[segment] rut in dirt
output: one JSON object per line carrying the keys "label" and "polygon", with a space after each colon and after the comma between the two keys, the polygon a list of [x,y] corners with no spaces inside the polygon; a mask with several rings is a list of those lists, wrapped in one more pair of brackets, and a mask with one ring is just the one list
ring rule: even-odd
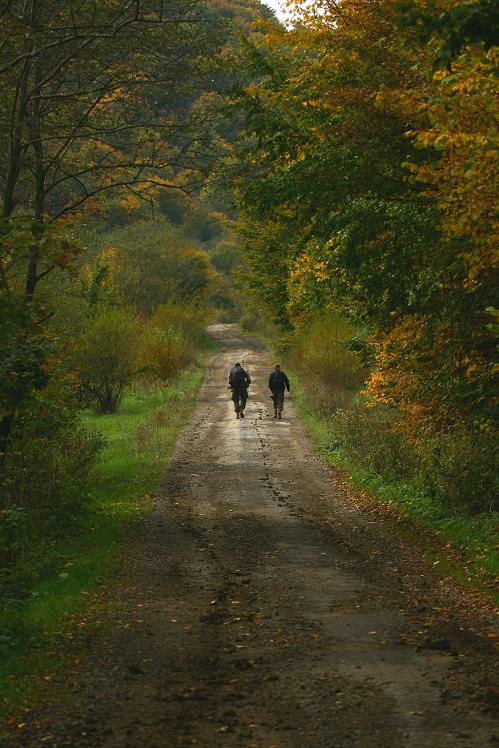
{"label": "rut in dirt", "polygon": [[[274,421],[267,383],[271,362],[262,345],[227,324],[211,328],[223,351],[212,359],[196,413],[181,439],[165,478],[153,516],[128,544],[124,569],[115,590],[119,610],[108,634],[85,654],[83,666],[59,679],[64,702],[27,715],[14,745],[125,748],[165,748],[194,745],[209,748],[313,748],[497,746],[499,731],[494,715],[494,656],[484,630],[491,624],[485,613],[470,626],[465,593],[430,567],[373,513],[356,506],[351,488],[316,456],[288,400],[281,421]],[[226,386],[227,371],[238,360],[254,379],[244,421],[236,421]]]}

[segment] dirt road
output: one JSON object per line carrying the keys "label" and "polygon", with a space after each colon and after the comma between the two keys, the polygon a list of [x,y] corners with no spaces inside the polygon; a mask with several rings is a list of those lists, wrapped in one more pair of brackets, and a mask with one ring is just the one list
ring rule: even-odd
{"label": "dirt road", "polygon": [[[356,506],[349,489],[315,455],[289,402],[282,421],[273,420],[267,388],[269,357],[257,342],[239,335],[231,325],[217,325],[212,330],[224,349],[214,359],[200,397],[199,409],[182,438],[168,472],[153,516],[129,544],[126,567],[118,586],[118,614],[111,631],[87,654],[85,663],[61,683],[68,695],[63,704],[26,716],[26,727],[19,733],[19,745],[107,748],[165,748],[194,745],[207,748],[302,748],[490,746],[499,743],[499,728],[493,717],[494,698],[490,641],[479,630],[487,621],[476,622],[476,632],[464,623],[462,594],[407,547],[372,513]],[[235,420],[225,383],[229,366],[239,359],[254,378],[245,420]]]}

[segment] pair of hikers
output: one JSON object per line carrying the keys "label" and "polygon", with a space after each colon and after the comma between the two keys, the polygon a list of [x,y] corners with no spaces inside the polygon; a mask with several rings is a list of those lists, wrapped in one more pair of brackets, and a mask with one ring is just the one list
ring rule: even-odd
{"label": "pair of hikers", "polygon": [[[248,391],[248,387],[251,383],[251,378],[240,363],[235,363],[234,367],[230,370],[228,381],[229,386],[232,391],[232,399],[236,414],[236,418],[244,418],[244,410],[246,406]],[[290,393],[290,385],[288,377],[281,369],[280,365],[276,364],[274,369],[269,376],[268,386],[272,393],[271,397],[273,401],[274,409],[274,418],[282,418],[282,413],[284,402],[284,396],[285,388]]]}

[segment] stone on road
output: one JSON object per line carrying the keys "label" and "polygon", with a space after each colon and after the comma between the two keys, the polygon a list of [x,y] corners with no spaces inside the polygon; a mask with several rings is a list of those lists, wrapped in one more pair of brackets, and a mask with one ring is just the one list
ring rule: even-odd
{"label": "stone on road", "polygon": [[[290,403],[287,399],[282,421],[274,421],[267,383],[271,362],[261,344],[227,324],[211,327],[223,350],[211,360],[197,412],[181,439],[164,479],[154,514],[127,545],[125,566],[116,589],[118,613],[112,627],[86,656],[84,666],[66,678],[67,701],[27,716],[18,744],[114,748],[166,748],[193,745],[208,748],[342,748],[482,746],[497,745],[499,735],[490,700],[491,668],[490,641],[462,623],[462,593],[441,577],[372,513],[357,505],[336,475],[317,458]],[[244,420],[236,420],[226,385],[227,371],[238,360],[254,379]]]}

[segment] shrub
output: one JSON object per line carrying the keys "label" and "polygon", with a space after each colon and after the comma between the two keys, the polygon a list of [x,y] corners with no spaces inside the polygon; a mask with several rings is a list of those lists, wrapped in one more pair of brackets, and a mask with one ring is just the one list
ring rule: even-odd
{"label": "shrub", "polygon": [[499,491],[497,472],[497,448],[489,434],[457,427],[445,431],[421,433],[415,445],[417,453],[419,470],[419,479],[427,491],[438,498],[445,505],[470,512],[497,511]]}
{"label": "shrub", "polygon": [[303,327],[291,338],[287,357],[293,367],[299,371],[307,389],[307,397],[313,407],[325,414],[332,414],[347,405],[363,382],[362,370],[357,356],[347,348],[354,331],[347,323],[331,315],[314,318],[307,326]]}
{"label": "shrub", "polygon": [[331,449],[340,448],[349,458],[369,472],[393,482],[407,479],[413,481],[426,496],[431,497],[448,508],[469,512],[497,511],[497,451],[487,434],[469,433],[464,429],[450,429],[446,432],[419,431],[417,435],[406,432],[404,421],[395,408],[384,406],[367,407],[359,401],[350,408],[337,411],[329,421]]}
{"label": "shrub", "polygon": [[107,241],[119,248],[115,259],[121,268],[116,278],[118,289],[125,299],[147,315],[152,314],[158,305],[168,302],[187,304],[194,302],[201,304],[205,303],[209,291],[210,279],[210,264],[207,254],[193,246],[180,230],[163,221],[146,221],[114,231],[107,236]]}
{"label": "shrub", "polygon": [[176,376],[185,364],[189,362],[194,354],[183,332],[177,329],[159,327],[152,324],[146,329],[140,356],[140,360],[143,371],[149,377],[163,381],[168,382]]}
{"label": "shrub", "polygon": [[205,316],[198,306],[194,305],[187,305],[175,303],[162,304],[157,308],[152,318],[152,324],[162,329],[170,329],[180,331],[192,346],[199,346],[205,340]]}
{"label": "shrub", "polygon": [[259,320],[252,314],[247,313],[242,315],[239,321],[242,329],[247,332],[256,332],[259,328]]}
{"label": "shrub", "polygon": [[60,384],[54,387],[51,383],[46,390],[36,394],[17,416],[11,433],[0,480],[0,529],[0,562],[2,567],[14,567],[34,543],[42,543],[61,530],[65,520],[75,519],[85,499],[89,472],[100,445],[99,440],[85,431],[78,422],[77,414]]}
{"label": "shrub", "polygon": [[166,382],[171,381],[186,366],[195,361],[198,349],[205,339],[204,320],[199,308],[192,306],[169,303],[161,306],[155,312],[145,333],[140,358],[142,368],[148,375]]}
{"label": "shrub", "polygon": [[46,339],[42,336],[35,337],[32,333],[33,326],[29,311],[21,301],[0,291],[0,469],[3,462],[5,453],[9,446],[10,432],[17,416],[36,391],[40,389],[46,384],[48,377],[44,367],[48,346]]}
{"label": "shrub", "polygon": [[210,256],[211,263],[218,272],[226,276],[231,276],[241,263],[241,252],[232,242],[221,242],[211,251]]}
{"label": "shrub", "polygon": [[102,414],[109,414],[116,412],[126,390],[136,372],[142,331],[142,325],[136,313],[128,310],[106,309],[98,314],[90,325],[88,331],[79,339],[74,357],[74,365],[84,393]]}
{"label": "shrub", "polygon": [[339,449],[350,459],[369,473],[395,483],[401,480],[412,481],[421,493],[449,508],[471,512],[490,511],[497,508],[496,448],[490,434],[467,422],[440,425],[436,428],[431,417],[414,422],[394,406],[368,401],[359,394],[364,376],[357,357],[347,346],[354,332],[350,326],[328,314],[315,319],[291,335],[289,341],[287,359],[298,372],[303,383],[307,406],[328,424],[331,450]]}
{"label": "shrub", "polygon": [[417,471],[417,464],[415,452],[402,434],[398,432],[399,416],[394,409],[386,407],[366,407],[362,401],[356,401],[350,408],[337,411],[330,420],[332,447],[339,447],[352,459],[373,474],[381,475],[391,480],[414,477]]}

